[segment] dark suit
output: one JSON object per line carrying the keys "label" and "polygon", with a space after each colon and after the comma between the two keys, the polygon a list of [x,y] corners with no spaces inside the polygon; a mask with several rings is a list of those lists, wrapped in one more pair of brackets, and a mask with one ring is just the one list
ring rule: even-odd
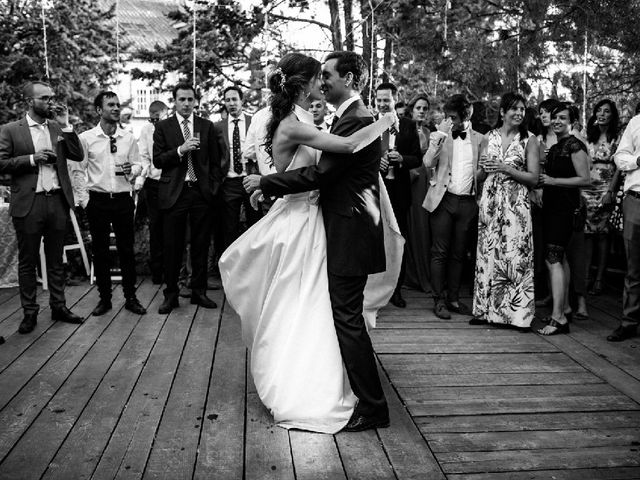
{"label": "dark suit", "polygon": [[[250,206],[249,197],[242,184],[242,177],[227,177],[228,171],[234,167],[232,159],[233,151],[232,147],[229,143],[229,138],[232,133],[232,116],[229,117],[215,124],[222,132],[227,148],[227,154],[222,161],[222,167],[223,183],[221,187],[220,208],[222,213],[221,224],[216,226],[216,246],[219,254],[238,238],[240,231],[240,212],[244,203],[248,224],[251,225],[259,219],[259,214]],[[251,116],[243,113],[245,134],[251,123]]]}
{"label": "dark suit", "polygon": [[[388,413],[386,401],[380,384],[371,343],[362,314],[364,289],[368,274],[384,271],[386,267],[382,226],[379,202],[379,189],[378,176],[381,153],[379,139],[356,154],[323,153],[318,165],[262,177],[260,187],[265,195],[273,196],[319,189],[327,239],[327,255],[329,290],[335,324],[342,355],[353,391],[359,398],[358,410],[361,415],[386,417]],[[373,118],[362,102],[359,100],[349,106],[330,131],[339,136],[347,136],[373,122]]]}
{"label": "dark suit", "polygon": [[183,255],[187,217],[189,217],[191,234],[191,254],[193,269],[191,284],[194,293],[204,294],[206,289],[207,259],[211,225],[212,209],[222,181],[221,162],[225,155],[226,146],[222,137],[222,132],[210,121],[194,116],[193,130],[200,133],[200,149],[192,152],[192,160],[197,181],[191,185],[185,182],[187,171],[187,159],[186,154],[181,157],[176,149],[184,143],[182,127],[178,122],[178,118],[174,115],[157,123],[154,131],[153,162],[156,167],[163,170],[159,181],[158,198],[159,206],[164,216],[164,256],[166,289],[165,296],[178,294],[178,278]]}
{"label": "dark suit", "polygon": [[[388,171],[383,173],[384,182],[388,192],[393,210],[401,232],[404,238],[408,239],[408,215],[412,200],[410,170],[421,166],[422,158],[419,138],[415,122],[407,118],[400,118],[399,130],[395,139],[396,150],[402,155],[403,161],[401,166],[397,163],[392,163],[394,170],[394,179],[387,179]],[[404,253],[396,290],[400,289],[404,281],[406,266]]]}
{"label": "dark suit", "polygon": [[50,305],[55,308],[65,306],[64,287],[64,272],[62,257],[66,227],[69,216],[69,209],[74,207],[73,193],[67,167],[67,160],[83,161],[83,153],[79,138],[75,132],[63,132],[55,121],[48,121],[52,149],[58,154],[55,166],[60,188],[54,195],[36,194],[39,168],[31,165],[30,157],[35,151],[27,119],[23,119],[7,124],[0,131],[0,174],[11,174],[11,203],[9,211],[12,216],[19,247],[19,285],[21,301],[25,314],[36,313],[40,310],[36,300],[37,285],[36,280],[36,269],[39,262],[39,251],[41,240],[44,240],[50,296]]}

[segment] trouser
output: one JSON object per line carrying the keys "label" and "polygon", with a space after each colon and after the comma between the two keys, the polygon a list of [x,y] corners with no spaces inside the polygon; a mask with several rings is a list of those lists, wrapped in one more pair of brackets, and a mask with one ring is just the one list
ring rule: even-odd
{"label": "trouser", "polygon": [[224,241],[223,248],[225,249],[239,237],[240,233],[240,214],[242,205],[245,206],[246,222],[250,226],[257,222],[261,215],[250,206],[249,196],[242,184],[243,177],[225,178],[221,190],[222,212],[222,220],[224,235]]}
{"label": "trouser", "polygon": [[467,242],[467,238],[472,222],[477,218],[478,208],[474,195],[456,195],[446,191],[440,203],[429,216],[432,240],[431,255],[431,281],[435,300],[443,299],[446,290],[449,302],[458,302],[464,258]]}
{"label": "trouser", "polygon": [[157,277],[161,276],[163,267],[163,225],[162,212],[159,208],[158,197],[159,181],[147,178],[144,184],[144,195],[149,221],[149,265],[152,275]]}
{"label": "trouser", "polygon": [[36,301],[37,291],[37,277],[36,272],[39,261],[40,243],[43,239],[46,262],[49,293],[49,303],[52,308],[58,308],[65,305],[64,286],[65,278],[62,258],[66,227],[69,216],[69,207],[60,188],[52,194],[36,193],[31,210],[25,217],[12,217],[18,243],[18,279],[21,304],[25,314],[30,314],[39,312],[39,306]]}
{"label": "trouser", "polygon": [[92,249],[96,282],[101,300],[111,301],[110,244],[111,227],[115,235],[116,245],[122,279],[122,286],[126,300],[135,297],[136,279],[134,245],[134,200],[128,192],[112,194],[90,191],[90,198],[87,207],[87,213],[92,239]]}
{"label": "trouser", "polygon": [[624,243],[627,260],[627,270],[624,281],[623,300],[623,308],[622,325],[640,324],[640,195],[635,192],[627,191],[623,203],[624,227],[623,233]]}

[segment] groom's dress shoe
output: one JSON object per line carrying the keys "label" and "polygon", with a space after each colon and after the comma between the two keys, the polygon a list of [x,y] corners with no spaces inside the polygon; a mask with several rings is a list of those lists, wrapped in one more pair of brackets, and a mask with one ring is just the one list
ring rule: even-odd
{"label": "groom's dress shoe", "polygon": [[92,313],[93,316],[101,316],[108,312],[112,308],[112,304],[110,300],[102,300],[102,298],[94,309]]}
{"label": "groom's dress shoe", "polygon": [[194,292],[191,296],[191,304],[195,304],[208,309],[213,309],[217,308],[217,304],[212,300],[205,295],[207,294],[195,294]]}
{"label": "groom's dress shoe", "polygon": [[163,314],[167,314],[171,312],[175,308],[179,307],[179,302],[176,294],[170,296],[166,296],[163,302],[158,309],[158,313]]}
{"label": "groom's dress shoe", "polygon": [[406,308],[406,302],[402,297],[400,292],[394,292],[390,300],[391,303],[395,306],[401,308]]}
{"label": "groom's dress shoe", "polygon": [[380,428],[385,428],[389,426],[389,417],[367,417],[360,414],[356,414],[354,413],[349,421],[342,431],[349,432],[357,432],[371,429]]}
{"label": "groom's dress shoe", "polygon": [[18,331],[21,334],[26,334],[32,332],[35,328],[37,324],[37,318],[38,312],[34,312],[32,313],[28,313],[24,316],[23,320],[20,325]]}
{"label": "groom's dress shoe", "polygon": [[73,324],[81,324],[85,321],[83,318],[75,314],[65,306],[50,309],[52,311],[51,316],[52,320],[56,321],[60,321]]}

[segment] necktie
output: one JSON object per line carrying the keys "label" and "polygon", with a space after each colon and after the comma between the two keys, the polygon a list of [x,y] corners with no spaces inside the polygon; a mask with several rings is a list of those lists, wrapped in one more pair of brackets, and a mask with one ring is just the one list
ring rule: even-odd
{"label": "necktie", "polygon": [[463,140],[466,138],[466,131],[452,131],[452,138],[455,139],[459,137]]}
{"label": "necktie", "polygon": [[[192,156],[192,152],[188,150],[185,154],[187,161],[187,175],[191,181],[196,181],[197,179],[193,165]],[[191,139],[191,133],[189,127],[188,118],[183,121],[183,135],[185,140]]]}
{"label": "necktie", "polygon": [[233,169],[236,174],[241,174],[243,169],[242,167],[241,158],[240,137],[239,124],[238,126],[239,119],[233,119],[234,126],[232,139],[233,161]]}

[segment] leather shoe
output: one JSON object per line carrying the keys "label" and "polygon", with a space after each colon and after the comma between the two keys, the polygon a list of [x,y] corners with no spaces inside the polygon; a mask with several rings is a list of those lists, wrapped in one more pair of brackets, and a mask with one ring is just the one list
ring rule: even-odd
{"label": "leather shoe", "polygon": [[394,292],[390,300],[390,304],[391,303],[395,306],[401,308],[406,308],[406,302],[402,297],[400,292]]}
{"label": "leather shoe", "polygon": [[472,317],[474,318],[470,319],[468,323],[471,325],[484,325],[488,324],[488,321],[482,318],[478,317]]}
{"label": "leather shoe", "polygon": [[463,315],[472,316],[472,312],[470,308],[465,304],[461,302],[458,301],[458,306],[453,305],[451,302],[447,302],[446,305],[447,309],[451,312]]}
{"label": "leather shoe", "polygon": [[75,314],[65,306],[61,306],[63,307],[51,308],[52,315],[51,316],[52,320],[56,321],[60,321],[73,324],[81,324],[85,321],[83,318]]}
{"label": "leather shoe", "polygon": [[621,325],[613,331],[608,337],[607,335],[607,341],[614,342],[619,342],[633,337],[637,335],[637,325],[631,325],[623,326]]}
{"label": "leather shoe", "polygon": [[111,302],[106,300],[100,300],[96,307],[94,309],[92,313],[93,316],[101,316],[103,315],[110,310],[111,310],[112,306]]}
{"label": "leather shoe", "polygon": [[366,417],[362,415],[354,413],[347,424],[342,431],[349,432],[358,432],[370,429],[381,428],[385,428],[389,426],[389,418],[375,417]]}
{"label": "leather shoe", "polygon": [[207,294],[200,294],[192,293],[191,298],[191,304],[195,304],[208,309],[213,309],[217,308],[217,304],[212,300],[205,295]]}
{"label": "leather shoe", "polygon": [[19,327],[18,332],[21,334],[26,334],[31,332],[35,329],[37,322],[37,318],[38,312],[34,312],[32,313],[26,313]]}
{"label": "leather shoe", "polygon": [[451,317],[450,313],[447,308],[445,302],[441,300],[437,300],[434,307],[434,312],[436,316],[442,319],[451,319]]}
{"label": "leather shoe", "polygon": [[135,296],[134,297],[128,298],[125,302],[124,308],[138,315],[143,315],[147,313],[147,310],[143,307]]}
{"label": "leather shoe", "polygon": [[179,307],[179,303],[177,295],[170,296],[166,296],[163,302],[158,309],[158,313],[163,314],[167,314],[171,312],[175,308]]}

